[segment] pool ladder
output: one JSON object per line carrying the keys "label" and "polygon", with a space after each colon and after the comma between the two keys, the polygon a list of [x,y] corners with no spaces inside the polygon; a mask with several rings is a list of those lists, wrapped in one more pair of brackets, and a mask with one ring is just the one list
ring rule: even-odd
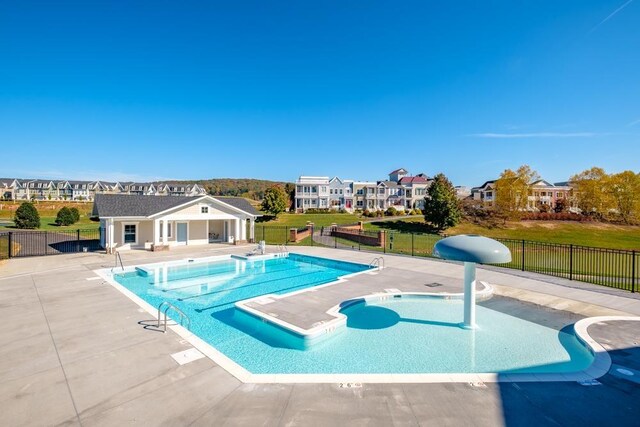
{"label": "pool ladder", "polygon": [[[158,322],[156,327],[159,328],[163,322],[164,324],[163,332],[166,333],[168,320],[167,312],[171,309],[175,312],[180,316],[180,325],[182,325],[185,320],[187,325],[186,328],[190,331],[191,323],[190,318],[181,310],[179,308],[167,301],[163,301],[158,307],[158,313],[157,318]],[[161,314],[164,314],[164,319],[161,319]],[[164,308],[164,311],[161,310]]]}
{"label": "pool ladder", "polygon": [[115,265],[111,270],[111,274],[118,266],[118,262],[123,272],[124,270],[124,268],[121,256],[119,252],[117,251],[115,251]]}
{"label": "pool ladder", "polygon": [[285,256],[283,255],[288,255],[289,253],[288,249],[287,249],[286,245],[277,245],[278,252],[279,254]]}
{"label": "pool ladder", "polygon": [[378,270],[384,268],[384,258],[382,257],[376,257],[378,258],[374,258],[369,264],[370,267],[377,267]]}

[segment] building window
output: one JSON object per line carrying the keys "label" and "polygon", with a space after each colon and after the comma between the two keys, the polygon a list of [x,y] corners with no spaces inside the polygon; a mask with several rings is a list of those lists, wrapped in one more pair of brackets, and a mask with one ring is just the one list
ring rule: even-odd
{"label": "building window", "polygon": [[343,194],[343,190],[341,189],[339,190],[339,194],[343,195],[341,194]]}
{"label": "building window", "polygon": [[[172,222],[167,222],[167,237],[170,238],[172,237]],[[161,224],[159,231],[159,237],[162,238],[163,236],[163,227]]]}
{"label": "building window", "polygon": [[358,207],[362,207],[363,205],[363,201],[361,200],[357,200],[356,202],[356,206]]}
{"label": "building window", "polygon": [[208,214],[209,212],[209,207],[207,206],[202,206],[201,209],[201,213],[204,214]]}
{"label": "building window", "polygon": [[136,244],[137,242],[137,234],[136,232],[137,228],[136,224],[124,224],[123,227],[124,227],[123,234],[123,240],[124,244],[130,243],[132,244]]}

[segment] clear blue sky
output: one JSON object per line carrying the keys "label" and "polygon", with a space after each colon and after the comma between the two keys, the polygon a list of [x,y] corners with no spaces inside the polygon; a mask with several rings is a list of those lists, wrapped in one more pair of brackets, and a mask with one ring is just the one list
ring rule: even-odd
{"label": "clear blue sky", "polygon": [[558,181],[596,164],[612,171],[640,170],[640,0],[458,1],[267,1],[116,1],[38,2],[1,0],[0,13],[0,176],[126,179],[241,177],[293,180],[300,174],[336,175],[354,179],[380,179],[397,166],[431,175],[444,171],[456,184],[476,185],[527,162],[549,180]]}

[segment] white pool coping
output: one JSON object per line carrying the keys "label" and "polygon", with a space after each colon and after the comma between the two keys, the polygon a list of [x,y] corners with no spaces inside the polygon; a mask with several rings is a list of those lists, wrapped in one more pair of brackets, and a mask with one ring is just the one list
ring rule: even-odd
{"label": "white pool coping", "polygon": [[[580,320],[574,324],[575,334],[594,356],[594,361],[587,369],[573,373],[518,373],[510,374],[488,373],[418,373],[396,374],[256,374],[252,373],[190,331],[180,325],[171,325],[169,328],[240,381],[244,383],[333,383],[467,383],[488,382],[492,383],[503,382],[567,382],[586,381],[600,378],[608,372],[611,366],[611,359],[606,349],[592,338],[588,332],[588,327],[596,323],[616,321],[640,321],[640,317],[626,316],[599,316]],[[94,273],[137,304],[157,320],[157,309],[113,279],[113,273],[116,269],[104,268],[93,271]],[[135,271],[135,267],[160,265],[164,264],[179,265],[190,260],[202,262],[230,259],[232,255],[222,255],[200,258],[191,258],[177,261],[143,264],[124,268],[124,272]],[[366,271],[353,274],[371,274]],[[448,294],[459,297],[463,294]],[[340,280],[331,283],[337,284]]]}

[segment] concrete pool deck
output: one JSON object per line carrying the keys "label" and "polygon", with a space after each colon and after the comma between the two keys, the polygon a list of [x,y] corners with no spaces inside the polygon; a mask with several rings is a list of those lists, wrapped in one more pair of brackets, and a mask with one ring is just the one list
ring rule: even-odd
{"label": "concrete pool deck", "polygon": [[[590,334],[610,351],[613,368],[593,386],[571,383],[393,384],[243,384],[206,357],[180,366],[170,355],[192,347],[173,332],[163,334],[142,328],[138,323],[151,317],[113,287],[94,279],[93,270],[113,266],[113,256],[98,254],[76,254],[12,260],[0,268],[0,313],[6,324],[0,332],[0,408],[4,425],[303,425],[529,425],[608,424],[637,425],[640,421],[636,408],[640,392],[639,327],[627,321],[590,326]],[[574,282],[540,281],[533,277],[519,277],[500,271],[478,270],[478,279],[494,284],[498,293],[537,303],[535,299],[573,312],[566,315],[554,310],[530,310],[530,304],[523,302],[518,309],[542,322],[572,322],[586,316],[619,313],[640,314],[640,302],[632,294],[601,292],[601,287],[583,284],[577,289]],[[125,265],[230,253],[245,253],[247,248],[212,245],[206,249],[182,248],[168,252],[123,251]],[[385,255],[385,266],[461,279],[462,267],[437,261]],[[294,248],[296,252],[367,263],[376,255],[332,249]]]}

